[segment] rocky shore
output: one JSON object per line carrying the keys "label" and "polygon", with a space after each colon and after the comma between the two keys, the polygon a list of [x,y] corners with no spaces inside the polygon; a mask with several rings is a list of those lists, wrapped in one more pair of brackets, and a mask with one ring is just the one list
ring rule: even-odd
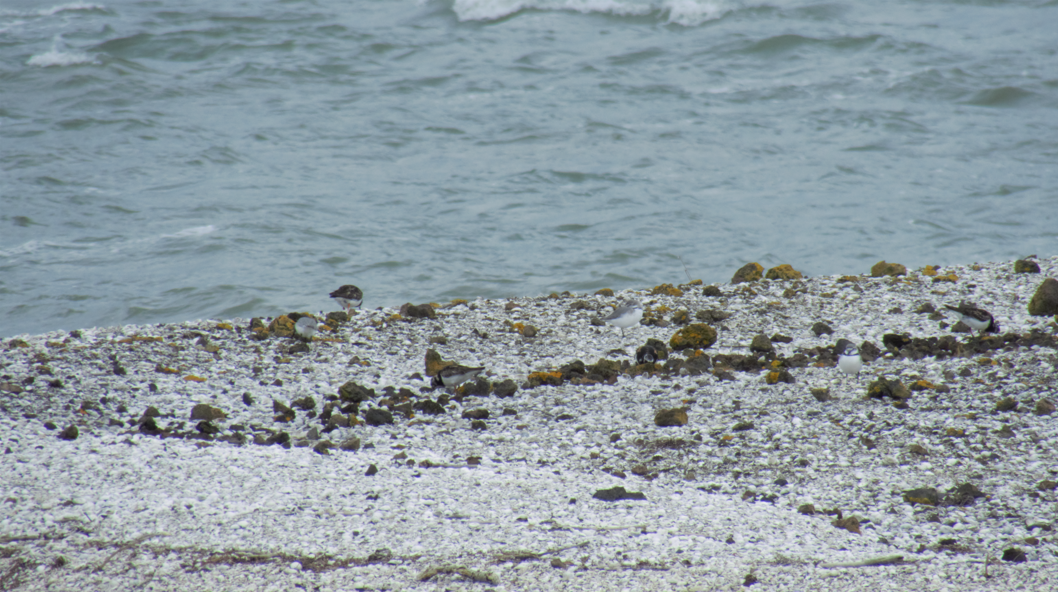
{"label": "rocky shore", "polygon": [[[747,265],[726,285],[662,285],[651,289],[422,305],[319,314],[319,332],[307,343],[291,335],[300,312],[256,319],[203,320],[173,325],[108,327],[0,340],[0,589],[604,590],[827,589],[872,590],[1043,590],[1058,577],[1058,344],[1056,332],[1058,257],[916,270],[883,263],[860,275],[805,278],[788,265],[768,271]],[[977,335],[943,307],[967,300],[993,313],[1000,331]],[[454,389],[431,388],[431,376],[448,363],[485,367],[484,373]],[[600,320],[628,297],[645,304],[642,323],[621,332]],[[857,345],[865,362],[858,376],[839,372],[833,347],[840,338]],[[656,361],[637,364],[636,351],[653,352]]]}

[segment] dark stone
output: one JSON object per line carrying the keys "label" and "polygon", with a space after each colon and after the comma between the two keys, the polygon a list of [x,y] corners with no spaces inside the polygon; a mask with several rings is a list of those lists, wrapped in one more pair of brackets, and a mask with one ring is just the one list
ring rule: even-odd
{"label": "dark stone", "polygon": [[488,419],[490,414],[488,409],[484,408],[478,408],[476,409],[466,410],[463,412],[461,417],[464,419],[479,420]]}
{"label": "dark stone", "polygon": [[971,483],[964,483],[956,486],[949,490],[944,500],[944,505],[955,506],[969,506],[973,505],[976,498],[985,497],[987,496]]}
{"label": "dark stone", "polygon": [[655,425],[662,427],[682,426],[688,424],[688,416],[685,409],[681,408],[667,409],[658,411],[655,416],[654,421]]}
{"label": "dark stone", "polygon": [[58,436],[60,439],[70,441],[74,440],[78,437],[79,433],[78,428],[74,425],[71,424],[60,432]]}
{"label": "dark stone", "polygon": [[833,334],[834,330],[825,323],[821,322],[817,322],[811,326],[811,330],[817,337],[826,334]]}
{"label": "dark stone", "polygon": [[471,429],[478,430],[487,430],[487,425],[485,421],[478,419],[480,420],[473,420],[471,423]]}
{"label": "dark stone", "polygon": [[995,409],[995,411],[1003,412],[1012,411],[1016,411],[1018,407],[1018,401],[1013,397],[1007,397],[997,402]]}
{"label": "dark stone", "polygon": [[365,474],[365,476],[372,476],[378,473],[378,469],[375,464],[370,464]]}
{"label": "dark stone", "polygon": [[143,433],[150,435],[158,435],[163,431],[158,427],[154,417],[146,417],[145,419],[141,420],[139,430]]}
{"label": "dark stone", "polygon": [[475,380],[464,383],[460,388],[460,393],[462,397],[471,396],[477,396],[482,397],[486,396],[491,392],[492,388],[491,384],[483,377],[479,376],[475,378]]}
{"label": "dark stone", "polygon": [[506,379],[493,385],[493,394],[499,398],[504,398],[512,396],[516,393],[518,387],[514,380]]}
{"label": "dark stone", "polygon": [[770,341],[774,342],[787,344],[792,342],[794,338],[777,333],[770,337]]}
{"label": "dark stone", "polygon": [[702,293],[704,296],[711,297],[721,297],[723,294],[719,287],[715,285],[704,286]]}
{"label": "dark stone", "polygon": [[393,416],[389,411],[379,408],[373,408],[364,413],[364,419],[366,424],[374,426],[389,424],[393,424],[394,421]]}
{"label": "dark stone", "polygon": [[750,345],[750,351],[758,353],[763,353],[767,354],[774,353],[774,347],[768,337],[762,334],[754,336]]}
{"label": "dark stone", "polygon": [[201,433],[205,435],[215,435],[221,432],[221,429],[213,424],[209,421],[200,421],[196,426],[196,430]]}
{"label": "dark stone", "polygon": [[1014,273],[1040,273],[1041,269],[1037,262],[1027,259],[1020,259],[1015,261],[1014,268]]}
{"label": "dark stone", "polygon": [[314,398],[310,396],[305,397],[292,401],[292,406],[303,410],[307,411],[315,409],[316,405]]}
{"label": "dark stone", "polygon": [[911,391],[900,381],[896,379],[888,379],[884,377],[880,377],[869,385],[867,391],[868,398],[879,398],[890,397],[899,401],[904,401],[911,397]]}
{"label": "dark stone", "polygon": [[882,351],[878,346],[868,341],[864,341],[859,347],[861,358],[865,364],[870,363],[881,357]]}
{"label": "dark stone", "polygon": [[623,487],[617,486],[609,489],[602,489],[598,490],[593,494],[593,498],[605,501],[616,501],[628,499],[631,500],[647,500],[646,496],[640,492],[632,492],[626,491]]}
{"label": "dark stone", "polygon": [[940,494],[935,488],[929,487],[925,487],[904,491],[903,496],[904,501],[913,504],[923,504],[931,506],[937,506],[940,502]]}
{"label": "dark stone", "polygon": [[1015,547],[1011,547],[1003,551],[1002,559],[1005,561],[1018,563],[1027,561],[1027,557],[1024,551]]}
{"label": "dark stone", "polygon": [[444,407],[435,401],[428,399],[416,402],[412,406],[413,409],[427,415],[436,415],[443,414],[446,412]]}
{"label": "dark stone", "polygon": [[827,402],[832,400],[833,398],[829,393],[829,389],[825,388],[812,388],[811,393],[816,400],[820,402]]}
{"label": "dark stone", "polygon": [[684,360],[680,366],[681,369],[686,369],[690,375],[699,375],[711,370],[712,364],[709,356],[704,354],[689,357],[685,360]]}
{"label": "dark stone", "polygon": [[888,349],[894,351],[898,351],[911,343],[911,339],[910,335],[900,334],[885,334],[883,337],[883,345]]}
{"label": "dark stone", "polygon": [[700,321],[710,324],[717,324],[731,317],[733,314],[717,309],[709,309],[705,310],[701,310],[695,313],[695,318]]}
{"label": "dark stone", "polygon": [[248,406],[252,406],[255,402],[253,398],[249,392],[244,392],[242,396],[242,400],[244,404]]}
{"label": "dark stone", "polygon": [[1037,316],[1046,316],[1058,314],[1058,280],[1051,278],[1047,278],[1040,285],[1032,297],[1028,305],[1028,311],[1030,315]]}
{"label": "dark stone", "polygon": [[918,314],[932,314],[937,312],[935,307],[932,303],[926,302],[918,307],[914,312]]}
{"label": "dark stone", "polygon": [[192,421],[199,420],[211,421],[217,419],[225,419],[226,417],[223,411],[219,409],[206,404],[197,404],[192,409],[190,418]]}
{"label": "dark stone", "polygon": [[358,403],[377,397],[374,389],[367,389],[350,380],[344,384],[339,388],[339,395],[342,401]]}
{"label": "dark stone", "polygon": [[268,436],[265,440],[265,445],[272,445],[276,444],[287,447],[290,443],[291,439],[289,434],[285,432],[279,432]]}
{"label": "dark stone", "polygon": [[410,303],[407,303],[401,306],[400,311],[401,316],[407,318],[423,318],[436,319],[436,310],[429,304],[414,305]]}

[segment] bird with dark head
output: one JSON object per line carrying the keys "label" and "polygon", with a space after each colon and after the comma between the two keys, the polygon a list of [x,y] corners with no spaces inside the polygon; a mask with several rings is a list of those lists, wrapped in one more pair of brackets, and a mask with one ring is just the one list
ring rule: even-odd
{"label": "bird with dark head", "polygon": [[432,383],[432,387],[443,387],[448,388],[455,387],[464,382],[476,376],[485,369],[482,367],[468,367],[456,364],[451,364],[441,369],[433,378]]}
{"label": "bird with dark head", "polygon": [[330,297],[336,300],[345,309],[347,313],[351,312],[352,308],[358,308],[362,305],[363,293],[361,289],[353,285],[344,285],[330,293]]}
{"label": "bird with dark head", "polygon": [[991,313],[972,304],[965,302],[960,302],[958,306],[944,305],[946,309],[958,313],[961,321],[974,330],[979,331],[981,335],[987,332],[995,333],[999,333],[1000,329],[999,325],[995,320]]}

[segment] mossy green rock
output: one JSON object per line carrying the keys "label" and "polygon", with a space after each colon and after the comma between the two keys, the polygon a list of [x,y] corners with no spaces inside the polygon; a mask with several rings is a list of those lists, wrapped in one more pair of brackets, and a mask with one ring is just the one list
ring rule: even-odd
{"label": "mossy green rock", "polygon": [[737,271],[732,278],[731,283],[736,284],[746,282],[759,281],[763,276],[763,268],[759,263],[753,262],[745,265]]}
{"label": "mossy green rock", "polygon": [[1035,316],[1046,316],[1054,314],[1058,314],[1058,281],[1053,278],[1046,278],[1037,289],[1029,303],[1028,308],[1029,314]]}
{"label": "mossy green rock", "polygon": [[704,349],[709,347],[715,343],[717,339],[717,334],[715,329],[707,325],[699,323],[694,323],[676,332],[670,340],[669,344],[672,350],[677,351],[687,349]]}
{"label": "mossy green rock", "polygon": [[906,266],[896,263],[888,263],[884,260],[875,264],[871,269],[871,277],[897,276],[906,275],[907,271]]}
{"label": "mossy green rock", "polygon": [[784,280],[803,279],[802,273],[798,271],[788,264],[784,264],[768,269],[765,278],[771,280]]}
{"label": "mossy green rock", "polygon": [[1030,260],[1022,259],[1015,261],[1014,267],[1014,273],[1040,273],[1041,270],[1037,262]]}

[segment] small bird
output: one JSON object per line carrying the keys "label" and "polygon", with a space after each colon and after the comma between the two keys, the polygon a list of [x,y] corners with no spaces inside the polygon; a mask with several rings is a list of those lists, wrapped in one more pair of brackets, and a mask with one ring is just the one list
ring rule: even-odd
{"label": "small bird", "polygon": [[990,313],[973,305],[964,301],[956,307],[948,305],[944,305],[946,309],[950,310],[959,314],[962,322],[982,334],[988,332],[997,333],[1001,330]]}
{"label": "small bird", "polygon": [[482,367],[468,367],[456,364],[452,364],[443,368],[433,377],[432,386],[437,387],[454,387],[474,377],[485,369]]}
{"label": "small bird", "polygon": [[658,361],[658,355],[656,349],[650,345],[644,345],[637,349],[636,354],[636,363],[639,364],[650,363],[652,364]]}
{"label": "small bird", "polygon": [[854,374],[858,375],[862,367],[862,359],[858,348],[850,341],[843,339],[836,344],[835,349],[838,360],[838,368],[846,374]]}
{"label": "small bird", "polygon": [[344,285],[330,293],[330,297],[338,301],[348,313],[353,308],[360,308],[363,298],[363,293],[361,289],[353,285]]}
{"label": "small bird", "polygon": [[318,322],[316,319],[310,316],[302,316],[296,321],[294,329],[296,336],[306,341],[311,341],[313,337],[317,332]]}
{"label": "small bird", "polygon": [[632,300],[628,300],[621,306],[617,308],[609,315],[601,320],[622,330],[622,338],[624,329],[639,323],[643,316],[643,309],[642,304],[637,301]]}

